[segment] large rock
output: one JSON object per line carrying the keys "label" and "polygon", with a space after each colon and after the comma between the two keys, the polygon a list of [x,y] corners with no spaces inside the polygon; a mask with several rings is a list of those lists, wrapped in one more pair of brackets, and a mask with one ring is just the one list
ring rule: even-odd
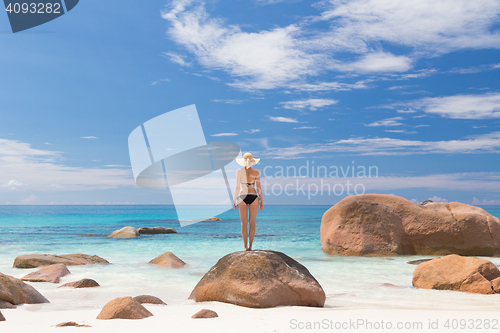
{"label": "large rock", "polygon": [[474,293],[487,294],[500,293],[500,271],[491,261],[474,258],[464,257],[457,255],[449,255],[444,257],[435,259],[419,264],[415,269],[412,282],[415,287],[427,289],[452,290]]}
{"label": "large rock", "polygon": [[121,298],[117,298],[107,303],[97,317],[97,319],[103,320],[116,319],[143,319],[154,315],[150,312],[136,300],[131,297],[123,297]]}
{"label": "large rock", "polygon": [[100,286],[95,280],[86,278],[73,282],[67,283],[58,287],[59,288],[65,287],[76,288],[89,288],[98,287]]}
{"label": "large rock", "polygon": [[4,301],[10,303],[14,305],[25,304],[32,304],[49,303],[49,301],[34,288],[19,279],[0,273],[0,301]]}
{"label": "large rock", "polygon": [[119,230],[117,230],[111,233],[108,237],[117,238],[132,238],[139,237],[140,235],[137,229],[133,227],[127,226]]}
{"label": "large rock", "polygon": [[186,263],[184,262],[176,256],[171,252],[166,252],[153,259],[148,263],[153,264],[154,264],[161,267],[176,268],[176,269],[185,267]]}
{"label": "large rock", "polygon": [[431,255],[443,255],[452,254],[486,256],[500,256],[500,220],[480,208],[460,203],[429,203],[425,205],[415,204],[403,198],[391,195],[366,194],[347,197],[324,213],[321,225],[321,244],[324,252],[333,254],[356,255],[412,255],[416,254]]}
{"label": "large rock", "polygon": [[141,304],[150,304],[163,305],[167,305],[167,304],[157,297],[149,295],[140,295],[132,298],[137,301]]}
{"label": "large rock", "polygon": [[260,250],[230,253],[219,260],[203,277],[197,284],[189,297],[197,302],[208,301],[219,301],[254,308],[265,308],[283,305],[320,307],[324,305],[326,296],[321,286],[305,267],[293,259],[280,252]]}
{"label": "large rock", "polygon": [[37,271],[28,274],[21,279],[22,281],[33,282],[40,282],[59,283],[61,278],[71,273],[70,272],[67,267],[63,264],[55,264],[48,266],[44,267]]}
{"label": "large rock", "polygon": [[139,234],[164,234],[177,233],[177,231],[176,230],[172,228],[163,227],[157,226],[159,227],[142,227],[138,229]]}
{"label": "large rock", "polygon": [[29,255],[24,255],[16,257],[15,261],[13,266],[17,268],[35,268],[43,266],[47,266],[55,264],[63,264],[67,266],[83,265],[100,264],[110,264],[107,260],[95,255],[92,256],[83,254],[53,255],[49,254],[31,254]]}

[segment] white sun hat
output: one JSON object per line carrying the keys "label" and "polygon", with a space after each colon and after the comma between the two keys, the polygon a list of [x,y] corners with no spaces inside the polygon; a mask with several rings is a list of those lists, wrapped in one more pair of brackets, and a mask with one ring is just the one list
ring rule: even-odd
{"label": "white sun hat", "polygon": [[248,168],[256,164],[261,160],[259,159],[255,159],[252,154],[247,152],[243,156],[243,158],[236,158],[236,162],[240,165],[246,167],[244,168]]}

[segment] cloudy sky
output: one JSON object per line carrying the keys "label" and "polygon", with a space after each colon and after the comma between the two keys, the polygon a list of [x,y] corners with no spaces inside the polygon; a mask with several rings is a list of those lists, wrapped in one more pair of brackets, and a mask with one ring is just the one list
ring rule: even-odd
{"label": "cloudy sky", "polygon": [[[146,121],[171,110],[195,103],[204,129],[206,141],[229,141],[261,158],[260,169],[265,172],[268,204],[334,204],[347,195],[347,181],[368,193],[392,193],[416,201],[428,199],[500,206],[500,2],[496,0],[354,0],[304,1],[295,0],[167,1],[121,1],[119,6],[109,1],[85,0],[63,17],[25,32],[11,34],[7,14],[0,14],[0,204],[19,204],[172,203],[168,191],[141,189],[135,185],[130,166],[127,138],[132,130]],[[286,178],[286,169],[307,170],[306,178]],[[327,184],[337,192],[314,194],[316,187]],[[367,178],[357,173],[368,168],[378,171]],[[279,193],[288,184],[293,196]],[[317,176],[317,169],[329,171]]]}

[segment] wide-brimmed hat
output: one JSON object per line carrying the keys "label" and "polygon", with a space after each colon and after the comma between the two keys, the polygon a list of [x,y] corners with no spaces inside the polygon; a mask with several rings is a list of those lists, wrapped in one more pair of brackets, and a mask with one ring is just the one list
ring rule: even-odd
{"label": "wide-brimmed hat", "polygon": [[236,162],[240,165],[246,167],[244,168],[248,168],[256,164],[261,160],[259,159],[255,159],[251,153],[245,153],[243,156],[243,158],[236,158]]}

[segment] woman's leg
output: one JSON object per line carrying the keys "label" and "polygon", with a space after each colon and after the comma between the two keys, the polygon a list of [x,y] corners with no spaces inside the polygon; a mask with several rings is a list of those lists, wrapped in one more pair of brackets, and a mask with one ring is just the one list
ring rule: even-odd
{"label": "woman's leg", "polygon": [[244,244],[245,252],[247,249],[247,244],[248,234],[247,230],[248,218],[247,219],[248,211],[248,205],[242,201],[238,204],[241,223],[241,231]]}
{"label": "woman's leg", "polygon": [[256,224],[256,218],[259,206],[259,198],[255,199],[253,203],[249,205],[249,222],[250,226],[249,235],[249,250],[253,249],[252,248],[252,245],[255,234]]}

